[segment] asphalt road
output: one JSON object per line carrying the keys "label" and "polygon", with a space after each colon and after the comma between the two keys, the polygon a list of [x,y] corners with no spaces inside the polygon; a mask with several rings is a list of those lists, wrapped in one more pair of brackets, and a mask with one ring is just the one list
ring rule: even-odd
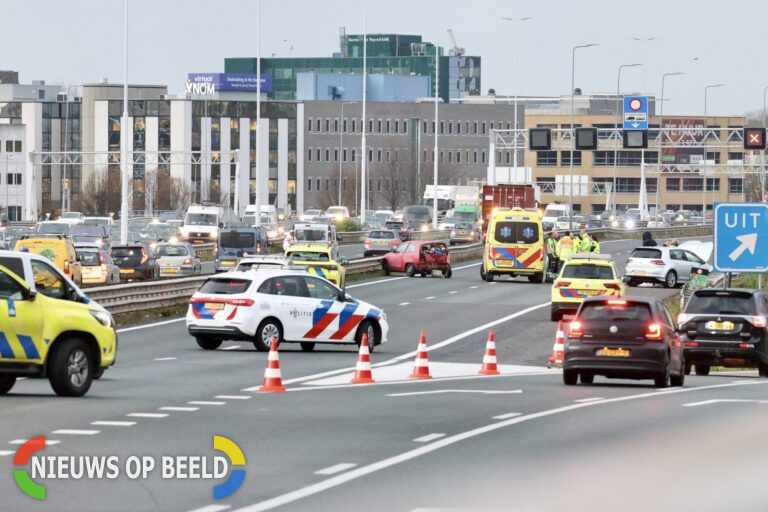
{"label": "asphalt road", "polygon": [[[388,312],[391,340],[372,355],[376,385],[348,386],[357,353],[349,347],[331,347],[306,354],[290,343],[280,348],[280,363],[288,394],[258,394],[267,356],[246,343],[232,341],[213,353],[200,350],[179,321],[121,331],[118,361],[83,399],[55,398],[46,381],[23,380],[0,403],[0,491],[4,510],[165,510],[217,512],[227,510],[375,511],[450,510],[763,510],[768,491],[763,482],[767,449],[760,443],[768,413],[767,381],[753,373],[687,378],[686,388],[657,391],[647,382],[597,380],[593,386],[563,387],[560,372],[543,367],[552,347],[556,325],[549,321],[549,285],[532,284],[522,279],[481,282],[477,263],[458,264],[452,279],[395,277],[350,285],[349,293]],[[246,460],[244,485],[231,497],[214,502],[212,487],[224,481],[161,479],[158,470],[143,479],[67,480],[35,479],[47,487],[47,499],[41,503],[23,494],[11,478],[16,442],[39,435],[58,442],[45,448],[44,455],[133,456],[222,455],[213,449],[213,435],[226,436],[241,447]],[[403,381],[411,371],[420,329],[427,334],[433,381]],[[502,377],[477,377],[489,328],[495,331]],[[603,242],[603,253],[612,252],[620,266],[637,242]],[[630,293],[667,294],[669,290],[637,288]]]}

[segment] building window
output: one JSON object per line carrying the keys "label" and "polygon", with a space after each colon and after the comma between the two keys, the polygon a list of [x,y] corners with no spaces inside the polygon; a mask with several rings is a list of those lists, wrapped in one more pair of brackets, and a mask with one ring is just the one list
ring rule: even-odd
{"label": "building window", "polygon": [[21,206],[16,206],[10,205],[12,206],[7,206],[7,220],[12,222],[16,221],[20,221],[22,220],[21,216],[22,208]]}
{"label": "building window", "polygon": [[461,151],[456,151],[456,163],[461,163]]}
{"label": "building window", "polygon": [[452,151],[448,151],[448,162],[451,163],[453,162],[453,153]]}
{"label": "building window", "polygon": [[377,121],[377,133],[382,133],[382,120],[380,119],[378,120]]}
{"label": "building window", "polygon": [[550,167],[557,166],[557,160],[558,160],[556,151],[537,151],[537,166],[542,167]]}
{"label": "building window", "polygon": [[382,162],[382,151],[383,150],[379,149],[377,151],[377,162]]}
{"label": "building window", "polygon": [[743,193],[743,178],[728,178],[728,192],[732,194],[739,194]]}
{"label": "building window", "polygon": [[[570,166],[570,150],[566,151],[561,151],[561,166]],[[582,162],[582,152],[580,151],[574,150],[573,155],[573,166],[581,166]]]}
{"label": "building window", "polygon": [[307,126],[307,130],[308,132],[312,132],[312,119],[310,118],[306,121],[308,122]]}
{"label": "building window", "polygon": [[405,119],[402,123],[402,133],[407,135],[408,133],[408,123]]}
{"label": "building window", "polygon": [[392,133],[391,130],[391,122],[390,120],[386,120],[386,133]]}
{"label": "building window", "polygon": [[472,134],[475,135],[477,135],[478,131],[478,122],[476,121],[474,121],[473,124]]}
{"label": "building window", "polygon": [[6,182],[7,185],[21,185],[22,183],[22,174],[20,173],[7,173],[7,177]]}
{"label": "building window", "polygon": [[701,178],[683,178],[683,191],[702,191],[703,185]]}
{"label": "building window", "polygon": [[486,163],[486,152],[484,149],[481,153],[481,163],[484,164]]}
{"label": "building window", "polygon": [[319,119],[316,119],[316,132],[320,132],[321,130],[321,119],[317,118]]}
{"label": "building window", "polygon": [[715,191],[720,191],[720,178],[706,178],[706,190],[709,191],[713,191],[713,187]]}
{"label": "building window", "polygon": [[326,133],[330,132],[330,119],[326,118],[325,121],[325,131]]}
{"label": "building window", "polygon": [[390,151],[386,151],[385,160],[385,162],[389,163],[393,161],[391,159],[391,155]]}
{"label": "building window", "polygon": [[357,128],[357,124],[355,119],[353,119],[351,123],[352,128],[351,131],[353,133],[355,133]]}
{"label": "building window", "polygon": [[440,130],[439,134],[444,134],[444,131],[445,125],[444,121],[440,121]]}
{"label": "building window", "polygon": [[345,193],[347,190],[347,179],[345,176],[342,180],[342,188]]}
{"label": "building window", "polygon": [[373,162],[373,151],[374,150],[370,149],[368,151],[368,162]]}
{"label": "building window", "polygon": [[728,161],[736,160],[739,161],[743,161],[744,156],[742,152],[728,152]]}
{"label": "building window", "polygon": [[342,160],[343,162],[347,162],[347,150],[345,147],[342,151]]}
{"label": "building window", "polygon": [[325,162],[329,162],[330,160],[330,151],[331,150],[327,149],[325,151]]}
{"label": "building window", "polygon": [[310,191],[312,191],[312,177],[308,178],[307,186],[307,190]]}
{"label": "building window", "polygon": [[319,149],[316,149],[316,161],[319,162],[321,161],[321,149],[317,148]]}
{"label": "building window", "polygon": [[478,163],[478,152],[479,151],[475,150],[473,152],[473,163],[476,164]]}
{"label": "building window", "polygon": [[321,190],[321,180],[318,176],[318,178],[316,178],[316,190],[319,191]]}
{"label": "building window", "polygon": [[506,153],[505,151],[506,157],[506,163],[509,164],[511,163],[511,152],[507,151]]}
{"label": "building window", "polygon": [[[639,193],[641,188],[641,178],[617,178],[616,193]],[[648,193],[656,193],[656,184],[657,186],[656,178],[646,178],[646,189]]]}
{"label": "building window", "polygon": [[598,167],[613,166],[614,160],[614,151],[593,151],[593,166]]}
{"label": "building window", "polygon": [[486,123],[484,120],[481,125],[481,133],[482,135],[486,135]]}
{"label": "building window", "polygon": [[[707,152],[706,155],[706,160],[713,161],[715,165],[719,165],[721,163],[721,159],[720,157],[721,153],[718,151],[715,151],[711,152]],[[730,152],[729,154],[729,160],[730,158]]]}
{"label": "building window", "polygon": [[338,149],[334,149],[334,162],[338,162],[339,160],[339,153]]}
{"label": "building window", "polygon": [[666,178],[666,190],[669,191],[680,191],[680,178]]}
{"label": "building window", "polygon": [[328,191],[329,189],[330,180],[329,178],[325,178],[325,191]]}
{"label": "building window", "polygon": [[448,124],[448,134],[453,134],[453,123],[451,120]]}
{"label": "building window", "polygon": [[312,162],[312,148],[309,148],[307,154],[307,160],[308,162]]}
{"label": "building window", "polygon": [[355,162],[356,160],[356,150],[352,150],[351,153],[351,162]]}

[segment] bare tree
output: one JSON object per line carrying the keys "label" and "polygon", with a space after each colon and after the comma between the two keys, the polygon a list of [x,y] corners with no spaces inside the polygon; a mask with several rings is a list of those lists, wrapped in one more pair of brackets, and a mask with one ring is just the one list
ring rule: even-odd
{"label": "bare tree", "polygon": [[406,191],[404,186],[407,186],[407,181],[402,162],[393,160],[380,167],[377,173],[379,179],[383,179],[383,186],[379,194],[387,206],[392,210],[397,210],[405,198]]}
{"label": "bare tree", "polygon": [[90,215],[102,215],[110,211],[110,195],[108,173],[106,172],[97,171],[92,173],[82,186],[80,202],[80,207],[85,214]]}
{"label": "bare tree", "polygon": [[152,212],[158,208],[158,194],[160,186],[160,179],[159,172],[156,168],[146,172],[144,178],[144,187],[145,209],[150,212]]}
{"label": "bare tree", "polygon": [[193,194],[192,188],[181,178],[177,177],[171,177],[169,180],[169,185],[168,189],[169,193],[169,206],[171,210],[180,211],[186,211],[191,203]]}

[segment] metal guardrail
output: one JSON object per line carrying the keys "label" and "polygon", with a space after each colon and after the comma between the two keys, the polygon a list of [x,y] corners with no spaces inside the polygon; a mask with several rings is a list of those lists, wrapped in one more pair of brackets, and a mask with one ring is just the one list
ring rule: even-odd
{"label": "metal guardrail", "polygon": [[[372,228],[371,230],[351,232],[339,232],[338,234],[341,238],[340,244],[350,244],[361,243],[366,239],[369,232],[376,228]],[[445,230],[432,230],[428,231],[415,231],[411,233],[411,240],[439,240],[447,237],[448,235]]]}
{"label": "metal guardrail", "polygon": [[203,262],[210,262],[215,260],[215,243],[206,243],[204,244],[191,244],[195,253],[199,259]]}

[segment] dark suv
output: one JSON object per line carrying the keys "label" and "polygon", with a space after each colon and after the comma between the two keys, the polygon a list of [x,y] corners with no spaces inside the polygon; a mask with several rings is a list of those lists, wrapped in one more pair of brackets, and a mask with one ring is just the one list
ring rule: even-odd
{"label": "dark suv", "polygon": [[566,385],[574,385],[580,377],[582,383],[592,384],[595,374],[609,378],[654,379],[656,387],[663,388],[669,385],[683,386],[685,375],[683,347],[676,330],[673,318],[664,304],[658,299],[647,297],[629,299],[605,297],[589,297],[581,304],[574,320],[569,323],[564,347],[563,380]]}
{"label": "dark suv", "polygon": [[148,248],[140,244],[133,244],[129,245],[120,245],[114,246],[110,249],[109,254],[112,258],[115,264],[120,270],[120,277],[122,282],[134,280],[146,281],[159,279],[160,271],[159,265],[155,257]]}
{"label": "dark suv", "polygon": [[678,319],[681,338],[684,344],[687,373],[695,364],[695,374],[708,376],[711,365],[730,367],[757,367],[761,376],[768,377],[768,354],[766,322],[768,315],[768,294],[762,290],[739,289],[702,289],[694,292]]}

